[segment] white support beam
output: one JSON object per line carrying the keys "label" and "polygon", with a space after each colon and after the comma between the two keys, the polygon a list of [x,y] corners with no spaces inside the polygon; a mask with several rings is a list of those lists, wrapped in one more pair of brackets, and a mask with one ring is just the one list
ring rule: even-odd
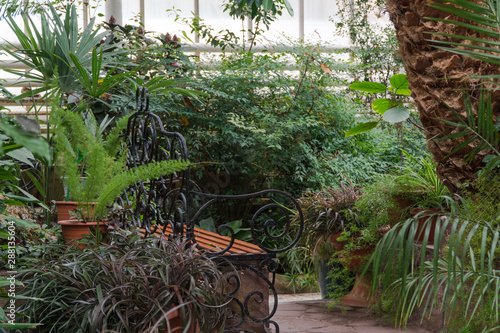
{"label": "white support beam", "polygon": [[298,13],[299,13],[298,17],[299,23],[299,38],[300,40],[304,40],[305,37],[304,28],[305,15],[304,14],[304,0],[299,0],[298,9]]}
{"label": "white support beam", "polygon": [[88,0],[84,0],[82,4],[83,20],[83,28],[87,27],[88,23],[89,23],[88,10],[89,3]]}
{"label": "white support beam", "polygon": [[121,0],[109,0],[105,1],[105,20],[108,21],[112,15],[116,20],[115,24],[123,25],[122,14],[122,4]]}
{"label": "white support beam", "polygon": [[253,21],[251,17],[247,17],[247,39],[249,43],[252,40],[253,36]]}
{"label": "white support beam", "polygon": [[[256,52],[277,53],[287,51],[294,51],[294,45],[265,45],[259,44],[252,47],[252,52]],[[222,52],[222,48],[204,44],[185,44],[180,47],[180,51],[187,52]],[[347,48],[351,45],[349,44],[342,44],[338,43],[336,44],[323,47],[320,49],[324,52],[329,53]],[[231,52],[231,49],[226,49],[225,52]]]}
{"label": "white support beam", "polygon": [[144,28],[145,28],[145,2],[144,0],[140,0],[140,11],[141,23]]}
{"label": "white support beam", "polygon": [[[194,13],[195,17],[199,17],[200,13],[199,0],[194,0]],[[196,31],[195,34],[194,39],[195,43],[199,43],[200,41],[199,35]]]}

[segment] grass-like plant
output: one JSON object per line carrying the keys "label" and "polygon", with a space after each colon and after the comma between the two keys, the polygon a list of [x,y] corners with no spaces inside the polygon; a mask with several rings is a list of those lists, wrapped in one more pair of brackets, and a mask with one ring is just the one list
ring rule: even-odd
{"label": "grass-like plant", "polygon": [[397,172],[398,176],[394,177],[395,187],[397,188],[398,194],[406,197],[413,202],[413,207],[424,208],[438,208],[446,204],[444,196],[451,194],[446,186],[440,181],[436,171],[436,164],[428,154],[425,158],[416,158],[404,151],[403,152],[409,162]]}
{"label": "grass-like plant", "polygon": [[301,206],[304,218],[304,228],[308,231],[303,237],[301,244],[312,249],[317,254],[321,253],[322,246],[325,242],[329,243],[331,235],[344,231],[345,227],[350,224],[360,225],[357,216],[357,212],[354,207],[356,201],[360,199],[361,195],[361,190],[355,186],[342,184],[341,188],[325,188],[320,191],[314,191],[304,192],[301,198],[298,200]]}
{"label": "grass-like plant", "polygon": [[38,298],[29,300],[20,307],[19,312],[24,313],[32,320],[36,320],[45,324],[39,328],[39,332],[170,332],[173,328],[166,318],[176,311],[180,312],[184,329],[197,325],[201,332],[209,332],[217,325],[224,312],[225,301],[221,293],[223,278],[215,263],[184,241],[164,241],[148,239],[142,239],[141,234],[121,234],[109,244],[85,250],[72,246],[59,246],[47,251],[45,257],[28,261],[27,268],[17,277],[26,287],[26,294]]}
{"label": "grass-like plant", "polygon": [[[56,166],[65,183],[67,184],[69,197],[78,202],[83,213],[80,217],[85,221],[98,221],[107,215],[107,207],[130,186],[142,180],[153,179],[185,169],[190,165],[188,161],[177,160],[156,162],[127,169],[126,162],[126,150],[121,147],[120,133],[127,125],[128,117],[124,117],[117,121],[116,125],[107,136],[98,130],[98,126],[92,113],[86,113],[86,123],[82,116],[69,110],[54,106],[52,110],[53,140],[56,156]],[[96,203],[94,209],[90,208],[91,203]]]}
{"label": "grass-like plant", "polygon": [[[489,219],[478,220],[473,218],[465,202],[459,197],[455,200],[449,196],[447,200],[451,211],[446,213],[446,218],[436,225],[432,254],[430,258],[425,250],[430,232],[430,219],[428,220],[423,241],[418,247],[414,241],[417,235],[417,224],[411,219],[401,222],[393,227],[379,243],[370,262],[374,281],[378,285],[380,279],[385,288],[394,288],[400,296],[396,299],[397,321],[405,326],[415,309],[420,308],[422,312],[422,320],[436,308],[445,312],[446,323],[450,321],[458,310],[464,318],[468,318],[469,324],[480,311],[488,317],[488,322],[483,324],[485,328],[499,323],[500,317],[499,297],[500,293],[500,270],[496,258],[498,257],[500,232],[497,221],[500,216],[493,216]],[[446,246],[440,246],[445,239],[449,240]],[[398,277],[394,282],[394,276]]]}

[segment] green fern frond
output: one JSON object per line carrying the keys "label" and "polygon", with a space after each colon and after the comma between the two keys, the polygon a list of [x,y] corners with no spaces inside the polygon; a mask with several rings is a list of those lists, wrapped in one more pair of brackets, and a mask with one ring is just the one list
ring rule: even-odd
{"label": "green fern frond", "polygon": [[95,208],[95,214],[97,218],[101,217],[106,215],[106,207],[122,194],[124,190],[136,183],[150,179],[153,179],[173,173],[185,170],[190,166],[190,162],[185,160],[169,160],[142,165],[122,172],[112,177],[102,189],[100,195],[97,199],[97,204]]}
{"label": "green fern frond", "polygon": [[132,114],[129,114],[119,119],[116,123],[114,128],[110,132],[107,137],[105,144],[106,149],[110,155],[115,155],[121,147],[120,146],[121,139],[120,134],[126,129],[128,124],[128,120]]}
{"label": "green fern frond", "polygon": [[91,128],[87,126],[80,114],[62,108],[53,103],[51,115],[54,147],[57,154],[56,166],[65,177],[65,182],[68,187],[69,195],[73,200],[81,202],[92,202],[96,200],[102,191],[102,186],[126,167],[126,154],[117,153],[121,141],[119,134],[126,126],[128,116],[118,121],[118,127],[112,130],[107,145],[102,143],[103,139],[96,129],[97,124],[93,115],[88,115],[87,122]]}

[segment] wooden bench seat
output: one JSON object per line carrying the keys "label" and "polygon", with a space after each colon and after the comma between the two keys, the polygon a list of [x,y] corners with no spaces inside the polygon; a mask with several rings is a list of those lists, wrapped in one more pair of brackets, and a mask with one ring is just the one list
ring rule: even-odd
{"label": "wooden bench seat", "polygon": [[[223,255],[249,255],[266,254],[268,253],[256,245],[243,241],[235,239],[231,247],[229,246],[232,238],[199,228],[195,227],[194,230],[194,237],[196,242],[201,249],[211,252],[219,252],[229,247],[227,252]],[[173,233],[172,228],[168,226],[163,233],[158,227],[153,235],[155,235],[169,239],[173,238]],[[147,231],[141,227],[141,233],[145,235]]]}

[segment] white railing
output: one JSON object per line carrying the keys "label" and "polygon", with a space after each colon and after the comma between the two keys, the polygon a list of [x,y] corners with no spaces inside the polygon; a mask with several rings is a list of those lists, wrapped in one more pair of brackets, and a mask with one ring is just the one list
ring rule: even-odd
{"label": "white railing", "polygon": [[[17,88],[16,92],[22,88],[36,88],[36,84],[25,82],[21,82],[16,78],[1,69],[8,69],[29,70],[27,66],[14,60],[0,60],[0,82],[4,87],[11,88]],[[222,52],[221,48],[208,45],[199,42],[199,36],[195,35],[194,38],[195,43],[181,46],[182,52],[192,53],[199,55],[205,53],[211,53]],[[122,19],[122,0],[107,0],[105,3],[105,17],[108,18],[113,15],[119,24],[123,24]],[[304,28],[305,24],[304,5],[304,0],[295,0],[298,2],[294,6],[295,13],[298,20],[298,30],[299,40],[304,40]],[[276,53],[290,51],[294,47],[287,45],[254,45],[251,52],[263,52]],[[82,1],[82,18],[84,26],[88,25],[89,19],[89,0]],[[27,111],[20,107],[15,103],[4,99],[0,99],[0,106],[9,107],[17,113]],[[322,47],[323,52],[327,53],[332,52],[337,52],[350,46],[346,44],[341,45],[326,45]],[[145,27],[147,22],[147,14],[144,0],[139,0],[140,18]],[[193,15],[200,16],[200,0],[192,0]],[[252,29],[251,20],[247,21],[247,29]],[[232,52],[232,49],[226,47],[225,52]],[[21,46],[14,43],[13,47],[21,48]],[[294,70],[294,66],[290,66],[289,70]]]}

